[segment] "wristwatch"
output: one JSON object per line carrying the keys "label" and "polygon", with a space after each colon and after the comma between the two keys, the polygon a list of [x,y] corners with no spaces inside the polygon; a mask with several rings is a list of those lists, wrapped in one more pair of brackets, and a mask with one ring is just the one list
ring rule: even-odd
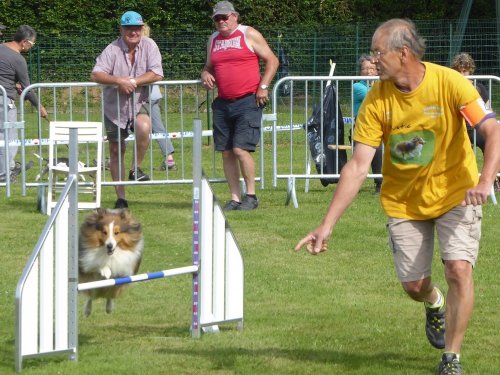
{"label": "wristwatch", "polygon": [[260,88],[264,90],[268,90],[269,86],[265,84],[261,84],[260,87]]}
{"label": "wristwatch", "polygon": [[128,79],[130,80],[130,82],[136,86],[137,86],[137,83],[135,79],[133,78]]}

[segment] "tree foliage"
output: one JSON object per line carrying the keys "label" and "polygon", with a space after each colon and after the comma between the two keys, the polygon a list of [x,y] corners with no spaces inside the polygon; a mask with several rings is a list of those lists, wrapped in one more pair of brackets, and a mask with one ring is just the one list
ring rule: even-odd
{"label": "tree foliage", "polygon": [[[455,19],[459,17],[465,0],[442,0],[438,1],[432,0],[409,0],[403,1],[381,0],[354,0],[352,9],[356,16],[356,20],[368,20],[372,19],[381,21],[387,19],[398,17],[399,18],[407,18],[419,20],[442,19]],[[478,19],[485,18],[490,18],[495,9],[495,0],[475,0],[471,10],[470,18]]]}
{"label": "tree foliage", "polygon": [[[107,33],[117,29],[120,15],[127,10],[137,10],[152,27],[160,29],[173,28],[183,30],[212,29],[213,25],[210,18],[215,0],[150,0],[146,1],[128,0],[101,0],[95,3],[84,0],[2,0],[0,4],[0,21],[12,30],[22,24],[29,24],[41,33],[56,34],[71,31],[78,31],[84,33]],[[309,28],[319,28],[340,23],[364,21],[381,21],[395,17],[406,17],[417,20],[440,19],[455,19],[459,17],[464,0],[408,0],[402,1],[380,0],[236,0],[233,3],[240,14],[243,22],[259,28],[272,26],[276,28],[298,26]],[[495,12],[495,0],[475,0],[472,6],[470,17],[475,19],[490,18]]]}

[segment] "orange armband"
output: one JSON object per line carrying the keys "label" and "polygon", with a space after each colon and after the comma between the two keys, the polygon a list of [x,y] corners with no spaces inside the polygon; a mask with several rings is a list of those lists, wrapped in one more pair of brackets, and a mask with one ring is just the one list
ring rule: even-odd
{"label": "orange armband", "polygon": [[496,116],[493,112],[487,109],[483,100],[480,98],[468,104],[461,107],[460,110],[461,114],[472,127],[475,127],[479,125],[487,119]]}

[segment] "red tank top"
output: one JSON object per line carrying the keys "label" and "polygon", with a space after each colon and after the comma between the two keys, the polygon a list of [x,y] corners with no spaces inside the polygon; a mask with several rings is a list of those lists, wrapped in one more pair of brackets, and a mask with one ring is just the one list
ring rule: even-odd
{"label": "red tank top", "polygon": [[229,36],[225,37],[217,32],[212,35],[212,42],[210,54],[210,60],[214,68],[215,77],[218,90],[219,97],[226,99],[231,99],[240,97],[246,94],[256,92],[260,81],[260,72],[259,59],[255,52],[248,47],[245,37],[247,26],[238,25],[237,29]]}

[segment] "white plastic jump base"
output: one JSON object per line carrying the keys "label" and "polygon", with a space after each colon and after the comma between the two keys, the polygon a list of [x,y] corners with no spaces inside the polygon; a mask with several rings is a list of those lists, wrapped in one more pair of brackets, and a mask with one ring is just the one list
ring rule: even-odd
{"label": "white plastic jump base", "polygon": [[[202,331],[217,332],[219,323],[237,323],[237,329],[243,328],[243,309],[244,287],[243,262],[240,250],[209,185],[207,179],[201,176],[201,169],[194,171],[193,188],[193,212],[192,243],[193,263],[184,267],[112,280],[105,280],[91,286],[87,283],[78,285],[78,241],[77,146],[76,135],[70,147],[73,163],[73,171],[41,235],[17,285],[16,292],[16,344],[15,363],[16,371],[21,372],[24,359],[53,355],[67,354],[69,360],[78,360],[78,315],[77,291],[97,287],[104,287],[111,283],[129,283],[186,274],[192,274],[192,313],[191,332],[193,337],[199,337]],[[193,164],[201,167],[201,135],[194,144],[194,149],[199,151]],[[195,127],[201,133],[201,122],[196,120]]]}
{"label": "white plastic jump base", "polygon": [[[206,327],[227,322],[238,322],[238,330],[243,328],[243,299],[244,295],[243,262],[240,250],[223,214],[221,207],[215,199],[207,179],[203,177],[201,192],[202,196],[201,205],[201,212],[203,224],[200,228],[200,245],[201,257],[199,278],[201,286],[201,293],[199,303],[200,327]],[[211,228],[214,230],[206,230]]]}

